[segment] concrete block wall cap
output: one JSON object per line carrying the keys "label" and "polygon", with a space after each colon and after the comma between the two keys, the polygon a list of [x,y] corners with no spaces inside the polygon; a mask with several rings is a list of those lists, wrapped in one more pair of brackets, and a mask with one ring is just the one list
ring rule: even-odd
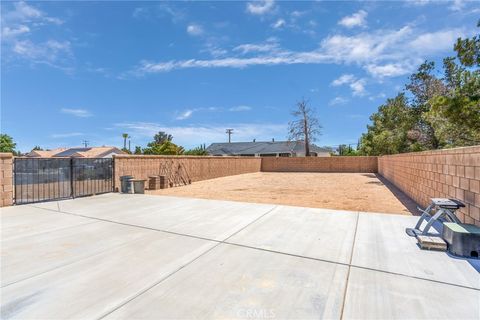
{"label": "concrete block wall cap", "polygon": [[480,153],[480,144],[475,146],[459,147],[434,150],[430,150],[418,152],[414,152],[404,153],[389,155],[383,155],[379,158],[394,157],[418,156],[436,155],[443,154],[441,155],[450,154],[461,154]]}
{"label": "concrete block wall cap", "polygon": [[206,156],[184,155],[115,155],[112,157],[116,158],[120,158],[139,159],[143,158],[146,159],[159,159],[163,158],[168,159],[255,159],[260,161],[261,157],[255,157],[233,156]]}
{"label": "concrete block wall cap", "polygon": [[12,158],[13,156],[13,154],[11,153],[0,152],[0,158]]}

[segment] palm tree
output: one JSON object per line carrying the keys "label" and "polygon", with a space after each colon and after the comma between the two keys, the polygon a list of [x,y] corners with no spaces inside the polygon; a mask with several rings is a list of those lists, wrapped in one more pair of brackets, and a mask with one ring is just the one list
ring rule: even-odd
{"label": "palm tree", "polygon": [[128,133],[123,133],[122,136],[124,140],[124,145],[123,149],[126,149],[126,142],[129,137]]}

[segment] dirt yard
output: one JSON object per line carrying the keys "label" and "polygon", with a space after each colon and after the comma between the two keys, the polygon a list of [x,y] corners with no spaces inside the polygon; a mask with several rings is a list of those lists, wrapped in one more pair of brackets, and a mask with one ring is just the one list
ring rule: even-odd
{"label": "dirt yard", "polygon": [[270,203],[286,205],[322,208],[403,214],[408,215],[414,213],[415,204],[406,196],[382,178],[370,173],[279,173],[257,172],[196,182],[190,185],[154,191],[146,191],[151,194],[179,196],[210,199],[215,199],[261,203]]}

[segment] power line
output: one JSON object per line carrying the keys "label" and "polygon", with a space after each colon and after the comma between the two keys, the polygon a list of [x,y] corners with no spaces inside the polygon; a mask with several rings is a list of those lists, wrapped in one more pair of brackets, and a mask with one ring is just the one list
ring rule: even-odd
{"label": "power line", "polygon": [[82,144],[83,144],[85,148],[88,147],[89,141],[87,140],[82,140]]}

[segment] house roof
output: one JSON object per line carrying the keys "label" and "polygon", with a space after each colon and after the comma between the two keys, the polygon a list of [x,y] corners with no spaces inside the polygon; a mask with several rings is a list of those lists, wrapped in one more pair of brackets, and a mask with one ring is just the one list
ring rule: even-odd
{"label": "house roof", "polygon": [[116,147],[108,146],[104,146],[102,147],[89,147],[85,148],[81,147],[71,148],[59,148],[51,150],[46,151],[40,150],[33,150],[26,156],[33,157],[40,157],[44,158],[57,157],[75,157],[92,158],[96,158],[103,157],[111,153],[120,154],[124,154],[124,152]]}
{"label": "house roof", "polygon": [[82,157],[89,158],[102,157],[108,154],[113,153],[120,154],[124,154],[123,151],[115,147],[103,147],[71,148],[67,149],[62,152],[55,154],[54,157]]}
{"label": "house roof", "polygon": [[32,150],[27,156],[31,157],[35,157],[48,158],[53,156],[58,153],[62,152],[66,150],[66,148],[55,148],[57,149],[47,150]]}
{"label": "house roof", "polygon": [[[256,154],[291,153],[300,153],[304,151],[305,142],[301,141],[272,141],[270,142],[245,142],[223,143],[213,143],[206,149],[209,154],[224,154],[228,155],[247,154]],[[310,151],[320,153],[330,151],[325,149],[312,144],[310,146]]]}

